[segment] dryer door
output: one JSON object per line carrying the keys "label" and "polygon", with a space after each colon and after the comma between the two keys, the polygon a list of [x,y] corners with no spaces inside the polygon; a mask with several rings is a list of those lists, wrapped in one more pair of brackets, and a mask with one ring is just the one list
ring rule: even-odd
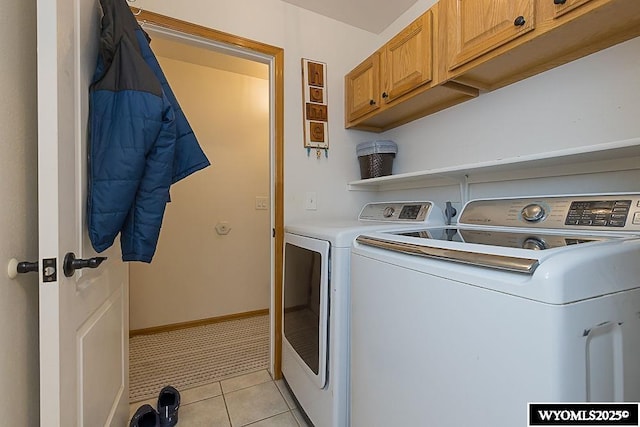
{"label": "dryer door", "polygon": [[283,312],[283,343],[291,349],[296,359],[319,388],[323,388],[326,383],[328,345],[327,344],[329,313],[329,257],[330,245],[327,241],[286,233],[285,238]]}

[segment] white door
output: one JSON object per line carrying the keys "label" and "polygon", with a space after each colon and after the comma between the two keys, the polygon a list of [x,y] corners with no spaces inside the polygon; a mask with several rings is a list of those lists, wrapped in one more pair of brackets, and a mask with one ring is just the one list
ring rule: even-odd
{"label": "white door", "polygon": [[85,210],[86,199],[88,88],[96,62],[101,12],[97,0],[37,0],[38,120],[38,171],[40,335],[40,410],[41,426],[126,426],[128,415],[128,270],[120,259],[119,242],[111,249],[100,255],[109,257],[98,268],[77,270],[70,278],[62,272],[65,253],[74,252],[77,258],[89,258],[97,255],[91,249],[86,229]]}

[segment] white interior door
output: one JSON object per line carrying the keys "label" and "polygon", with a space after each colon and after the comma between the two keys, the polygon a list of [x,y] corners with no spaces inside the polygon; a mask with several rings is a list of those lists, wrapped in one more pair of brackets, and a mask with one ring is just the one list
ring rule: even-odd
{"label": "white interior door", "polygon": [[40,337],[40,410],[41,426],[126,426],[128,417],[128,270],[120,259],[119,242],[103,255],[109,257],[99,268],[78,270],[69,278],[62,272],[65,253],[74,252],[77,258],[89,258],[97,255],[91,249],[86,229],[85,210],[86,197],[88,89],[96,62],[101,14],[97,0],[37,0],[38,96],[38,166]]}

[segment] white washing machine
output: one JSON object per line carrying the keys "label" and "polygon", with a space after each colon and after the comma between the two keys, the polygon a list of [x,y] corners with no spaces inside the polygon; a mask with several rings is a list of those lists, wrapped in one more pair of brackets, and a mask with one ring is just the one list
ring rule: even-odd
{"label": "white washing machine", "polygon": [[284,266],[282,371],[286,381],[305,414],[315,427],[343,427],[348,425],[348,393],[349,327],[348,323],[350,263],[350,253],[354,238],[365,231],[417,229],[426,225],[443,225],[444,221],[442,212],[430,202],[387,202],[367,204],[361,211],[357,220],[292,224],[285,227],[285,243]]}
{"label": "white washing machine", "polygon": [[475,426],[510,427],[527,425],[528,402],[640,402],[640,236],[640,194],[616,194],[481,200],[467,202],[455,228],[432,228],[406,233],[371,232],[357,237],[351,256],[351,427],[422,426],[444,427]]}

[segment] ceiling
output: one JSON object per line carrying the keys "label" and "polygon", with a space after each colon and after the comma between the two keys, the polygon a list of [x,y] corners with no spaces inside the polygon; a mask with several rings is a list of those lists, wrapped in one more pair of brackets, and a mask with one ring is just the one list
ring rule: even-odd
{"label": "ceiling", "polygon": [[281,0],[285,2],[319,14],[368,31],[374,33],[379,34],[419,0]]}
{"label": "ceiling", "polygon": [[[281,0],[285,2],[370,32],[379,34],[419,0]],[[171,37],[158,33],[152,32],[152,48],[155,55],[204,66],[265,79],[269,78],[268,66],[258,62],[241,58],[227,52],[216,51],[213,47],[206,48],[199,44],[183,40],[178,41]]]}

